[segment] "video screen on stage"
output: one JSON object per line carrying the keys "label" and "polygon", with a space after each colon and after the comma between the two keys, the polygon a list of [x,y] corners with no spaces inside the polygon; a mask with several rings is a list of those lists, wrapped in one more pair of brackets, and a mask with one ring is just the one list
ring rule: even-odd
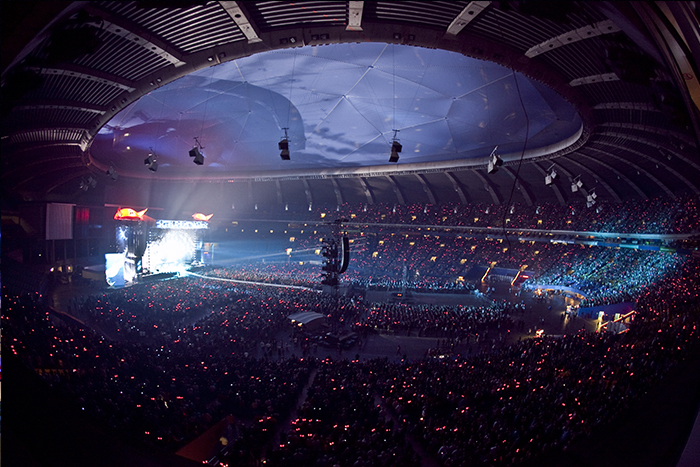
{"label": "video screen on stage", "polygon": [[143,267],[144,273],[156,274],[167,272],[178,272],[189,269],[192,265],[198,263],[197,250],[201,251],[201,243],[198,239],[197,230],[191,230],[151,229],[149,233],[148,241],[143,258]]}
{"label": "video screen on stage", "polygon": [[114,287],[123,287],[125,283],[124,275],[125,253],[107,253],[105,256],[105,277],[108,284]]}
{"label": "video screen on stage", "polygon": [[202,232],[209,227],[205,221],[184,221],[160,220],[150,225],[143,222],[130,222],[118,225],[115,234],[117,253],[105,254],[105,272],[106,280],[110,286],[118,287],[137,282],[144,276],[167,273],[180,273],[202,264],[209,256],[202,239]]}

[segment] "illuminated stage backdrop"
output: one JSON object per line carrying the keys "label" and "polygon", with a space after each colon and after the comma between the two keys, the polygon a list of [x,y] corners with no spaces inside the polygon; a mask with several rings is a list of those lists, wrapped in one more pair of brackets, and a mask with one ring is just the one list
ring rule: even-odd
{"label": "illuminated stage backdrop", "polygon": [[132,220],[116,227],[116,248],[118,253],[106,253],[106,279],[110,286],[122,287],[127,283],[135,283],[144,275],[179,272],[185,271],[202,263],[211,254],[203,255],[204,244],[201,233],[209,227],[207,221],[197,220],[151,220],[156,223]]}
{"label": "illuminated stage backdrop", "polygon": [[186,270],[192,266],[201,263],[203,243],[201,237],[201,232],[208,227],[208,223],[200,221],[157,220],[155,228],[149,229],[148,242],[143,257],[143,274],[155,274],[167,272],[178,272]]}

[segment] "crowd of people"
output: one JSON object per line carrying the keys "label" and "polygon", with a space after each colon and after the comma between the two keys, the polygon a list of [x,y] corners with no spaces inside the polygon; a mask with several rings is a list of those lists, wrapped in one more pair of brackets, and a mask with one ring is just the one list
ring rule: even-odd
{"label": "crowd of people", "polygon": [[391,363],[388,359],[319,361],[318,375],[310,382],[309,396],[298,408],[298,415],[268,455],[268,465],[379,465],[362,454],[366,452],[386,453],[380,464],[410,465],[418,463],[420,454],[432,456],[443,465],[513,465],[568,446],[575,440],[585,436],[626,408],[630,401],[658,382],[673,364],[698,350],[699,293],[695,287],[700,276],[697,263],[685,263],[664,281],[647,287],[641,296],[636,320],[628,333],[619,335],[582,333],[555,338],[532,339],[464,359],[430,359],[414,362]]}
{"label": "crowd of people", "polygon": [[356,324],[357,328],[368,327],[382,331],[400,333],[410,336],[414,332],[419,337],[442,337],[466,339],[470,336],[475,335],[487,327],[495,327],[504,329],[514,328],[512,314],[513,306],[503,301],[493,301],[485,305],[478,306],[458,305],[441,305],[390,303],[371,303],[363,315],[356,318]]}
{"label": "crowd of people", "polygon": [[545,204],[527,205],[517,203],[509,205],[459,204],[446,203],[437,205],[405,204],[388,205],[380,203],[371,205],[347,203],[333,208],[323,206],[295,210],[291,207],[284,211],[257,212],[257,216],[275,218],[282,216],[293,216],[295,220],[317,221],[328,216],[339,219],[344,218],[353,223],[405,224],[447,226],[500,227],[531,229],[605,232],[666,234],[671,233],[691,233],[700,231],[700,207],[697,197],[688,196],[675,199],[654,199],[627,201],[619,203],[600,201],[588,208],[584,197],[581,202],[564,205]]}
{"label": "crowd of people", "polygon": [[318,284],[318,278],[320,274],[318,264],[293,262],[288,260],[286,261],[268,262],[244,262],[231,267],[217,267],[209,269],[203,272],[206,276],[247,282],[249,281],[285,285],[289,285],[303,287],[312,287]]}
{"label": "crowd of people", "polygon": [[641,290],[659,281],[689,260],[689,256],[672,253],[608,248],[591,248],[582,247],[572,249],[556,262],[545,269],[539,269],[530,280],[535,284],[571,287],[584,293],[585,298],[580,302],[580,307],[588,307],[634,301]]}
{"label": "crowd of people", "polygon": [[109,427],[162,447],[182,446],[231,412],[245,421],[284,416],[293,404],[310,372],[311,363],[292,357],[293,349],[284,348],[286,358],[273,361],[265,357],[266,343],[275,341],[274,328],[285,320],[286,314],[274,306],[295,306],[267,299],[260,293],[247,300],[239,296],[239,306],[224,307],[206,315],[194,324],[180,328],[177,319],[164,334],[136,339],[110,339],[76,321],[61,321],[33,296],[3,298],[7,305],[3,318],[3,329],[12,352],[56,387],[78,402],[83,409]]}
{"label": "crowd of people", "polygon": [[327,359],[320,362],[308,391],[307,397],[297,411],[297,417],[291,422],[290,429],[281,433],[280,442],[268,454],[266,461],[270,465],[292,467],[302,465],[327,466],[341,465],[368,467],[380,465],[417,467],[421,466],[421,459],[407,438],[406,427],[394,422],[382,405],[377,392],[378,379],[383,375],[383,361],[364,362],[343,360],[338,362]]}
{"label": "crowd of people", "polygon": [[[76,321],[58,319],[37,298],[4,296],[3,341],[8,349],[55,387],[76,400],[83,409],[108,426],[165,449],[178,448],[229,414],[237,418],[239,436],[227,455],[243,464],[265,454],[270,465],[378,465],[420,465],[421,455],[434,456],[444,465],[475,463],[508,465],[569,444],[618,412],[629,399],[660,377],[670,364],[697,346],[698,292],[695,287],[699,278],[697,260],[684,263],[664,280],[641,288],[637,318],[626,335],[580,334],[554,339],[529,339],[518,344],[488,349],[469,357],[412,361],[324,359],[302,352],[303,343],[284,339],[286,318],[293,311],[329,309],[337,300],[312,291],[273,288],[185,278],[123,289],[104,296],[83,298],[78,304],[84,313],[95,307],[91,320],[117,337],[111,338]],[[341,301],[347,320],[361,326],[427,335],[449,330],[447,337],[478,328],[479,324],[510,325],[507,306],[501,302],[485,308],[364,303],[354,298]],[[139,334],[154,326],[165,327],[161,333]],[[194,301],[187,291],[200,290],[204,298]],[[187,303],[193,314],[179,310],[177,303]],[[288,429],[280,420],[296,415]],[[298,403],[305,386],[308,394]],[[133,327],[136,336],[124,331]]]}
{"label": "crowd of people", "polygon": [[[204,268],[199,274],[73,297],[64,314],[50,307],[39,294],[11,294],[3,287],[3,348],[116,435],[172,453],[225,418],[233,416],[235,431],[220,459],[230,465],[310,466],[425,466],[426,460],[441,465],[515,465],[565,448],[613,418],[676,363],[700,349],[698,330],[700,315],[700,259],[678,253],[491,238],[474,238],[443,232],[397,233],[379,226],[354,236],[350,268],[340,278],[345,294],[322,293],[319,262],[295,260],[294,254],[275,262],[246,262],[227,267]],[[503,342],[502,335],[518,329],[520,304],[480,297],[479,305],[395,303],[368,300],[368,291],[388,290],[472,294],[494,261],[505,278],[522,268],[531,283],[575,288],[584,294],[583,306],[633,301],[637,312],[626,333],[585,333]],[[642,232],[690,232],[699,229],[695,198],[672,202],[653,200],[626,204],[615,216],[589,209],[575,216],[572,207],[411,206],[356,208],[346,215],[357,222],[469,225],[492,225],[498,218],[521,227]],[[312,335],[289,323],[289,315],[308,311],[321,313],[333,333],[355,331],[364,342],[372,332],[437,340],[440,352],[427,352],[422,359],[407,359],[400,350],[381,358],[361,357],[361,344],[349,351],[317,350]],[[479,345],[476,352],[449,352],[456,343],[485,338],[495,345]],[[298,251],[313,251],[319,239],[311,235],[295,240]],[[632,216],[642,203],[646,214]],[[671,208],[683,204],[682,214]]]}
{"label": "crowd of people", "polygon": [[[573,287],[587,297],[580,306],[593,306],[633,300],[640,288],[658,281],[689,258],[687,254],[673,252],[626,248],[597,247],[588,245],[514,240],[510,242],[497,238],[478,238],[440,233],[400,235],[379,231],[365,232],[351,244],[351,261],[347,271],[339,277],[340,285],[365,290],[407,290],[432,293],[472,293],[489,266],[495,263],[501,275],[495,273],[485,277],[487,282],[500,280],[511,282],[522,267],[529,284]],[[213,268],[204,272],[207,276],[238,280],[252,280],[314,288],[319,288],[321,267],[318,260],[295,261],[293,258],[285,261],[258,263],[242,262],[226,267]],[[304,246],[313,246],[318,239],[311,237],[295,239]]]}
{"label": "crowd of people", "polygon": [[[526,267],[527,283],[552,286],[566,286],[579,290],[585,297],[582,307],[633,301],[640,289],[658,281],[689,259],[689,255],[682,253],[625,248],[598,247],[580,244],[551,243],[515,240],[510,243],[498,238],[471,238],[437,233],[417,235],[401,235],[380,232],[363,234],[362,241],[353,244],[351,265],[340,281],[364,289],[397,290],[406,289],[429,292],[472,292],[475,288],[474,279],[480,279],[492,263],[507,273],[504,280],[512,281],[521,268]],[[313,273],[307,274],[308,285],[313,284]],[[299,271],[299,266],[292,264],[292,271]],[[497,280],[495,275],[485,281]],[[275,271],[285,269],[280,265]],[[307,265],[306,271],[314,269]]]}

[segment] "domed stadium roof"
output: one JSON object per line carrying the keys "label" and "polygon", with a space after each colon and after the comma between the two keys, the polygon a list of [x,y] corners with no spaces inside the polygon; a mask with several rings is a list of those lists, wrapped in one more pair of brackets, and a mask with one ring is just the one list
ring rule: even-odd
{"label": "domed stadium roof", "polygon": [[[226,2],[99,1],[62,3],[28,2],[26,6],[4,7],[17,20],[3,32],[2,182],[5,195],[25,199],[79,199],[93,195],[78,187],[89,176],[96,178],[100,201],[162,206],[184,188],[224,209],[247,204],[438,203],[567,203],[584,201],[590,192],[609,202],[699,193],[700,163],[698,156],[698,85],[692,57],[699,45],[692,41],[693,13],[686,2],[655,4],[635,2]],[[204,156],[202,165],[194,164],[188,153],[196,145]],[[394,140],[401,146],[398,162],[388,162]],[[490,171],[487,164],[497,154],[504,164]],[[289,160],[280,158],[281,140],[287,141]],[[150,155],[157,163],[157,171],[143,163]],[[582,188],[573,193],[571,181],[581,181]],[[559,177],[544,183],[553,169]]]}

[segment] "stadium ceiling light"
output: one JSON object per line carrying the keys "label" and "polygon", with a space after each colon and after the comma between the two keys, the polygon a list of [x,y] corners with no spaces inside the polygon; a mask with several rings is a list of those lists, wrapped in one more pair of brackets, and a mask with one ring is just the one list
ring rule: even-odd
{"label": "stadium ceiling light", "polygon": [[280,156],[282,160],[290,160],[289,144],[289,140],[287,132],[288,128],[283,128],[284,132],[284,137],[280,140],[278,144],[278,148],[281,152],[280,151]]}
{"label": "stadium ceiling light", "polygon": [[205,149],[204,148],[199,141],[197,137],[194,137],[195,142],[195,146],[189,151],[189,156],[193,158],[193,162],[197,165],[203,165],[204,161],[204,157],[202,153],[201,154],[201,149]]}
{"label": "stadium ceiling light", "polygon": [[499,167],[503,165],[503,161],[499,155],[497,154],[497,150],[498,146],[495,146],[490,155],[489,158],[488,168],[487,171],[489,174],[497,172]]}

